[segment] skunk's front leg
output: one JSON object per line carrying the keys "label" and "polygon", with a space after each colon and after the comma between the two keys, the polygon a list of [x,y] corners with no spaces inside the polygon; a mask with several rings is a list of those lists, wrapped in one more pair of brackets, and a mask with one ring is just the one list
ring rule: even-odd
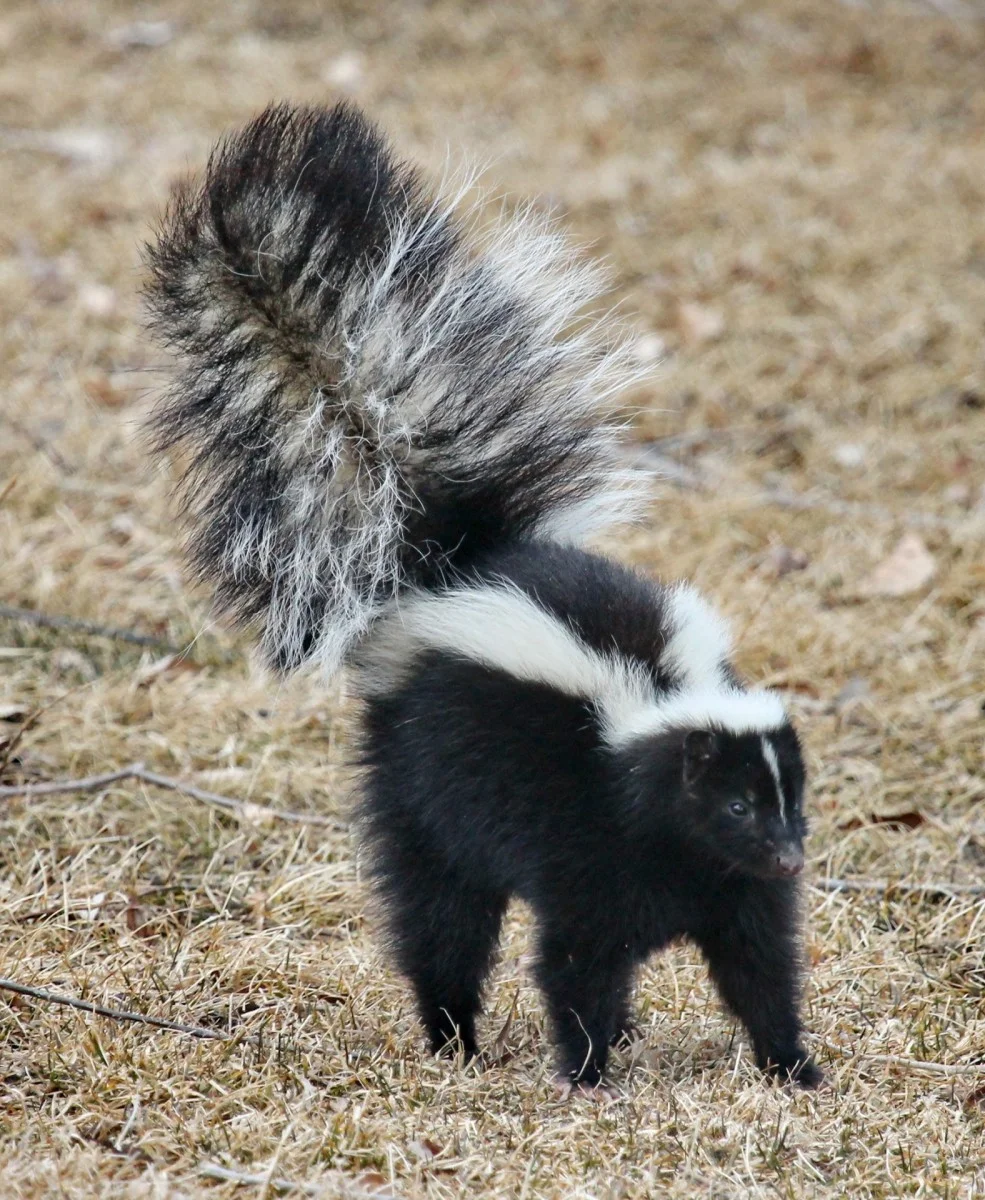
{"label": "skunk's front leg", "polygon": [[824,1076],[802,1044],[802,1028],[798,1012],[800,996],[800,967],[798,943],[796,886],[786,881],[751,881],[741,894],[731,892],[726,902],[717,905],[695,937],[706,958],[712,976],[724,1002],[745,1025],[752,1041],[758,1068],[783,1080],[792,1079],[805,1088],[817,1087]]}
{"label": "skunk's front leg", "polygon": [[624,1013],[634,965],[626,946],[602,948],[589,936],[594,930],[548,925],[541,929],[536,975],[545,996],[558,1050],[559,1080],[595,1089],[602,1083],[610,1045],[619,1031],[618,1025]]}

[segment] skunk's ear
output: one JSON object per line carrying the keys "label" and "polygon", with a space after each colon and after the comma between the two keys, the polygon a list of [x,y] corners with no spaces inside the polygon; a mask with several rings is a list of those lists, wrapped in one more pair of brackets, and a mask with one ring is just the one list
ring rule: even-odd
{"label": "skunk's ear", "polygon": [[692,730],[686,735],[684,745],[684,781],[692,781],[700,778],[717,757],[719,750],[719,740],[714,732],[707,730]]}

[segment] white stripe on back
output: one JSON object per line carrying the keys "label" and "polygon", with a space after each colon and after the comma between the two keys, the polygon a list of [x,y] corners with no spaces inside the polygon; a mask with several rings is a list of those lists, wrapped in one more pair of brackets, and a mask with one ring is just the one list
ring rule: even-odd
{"label": "white stripe on back", "polygon": [[726,666],[732,653],[731,636],[726,622],[690,584],[682,582],[667,590],[667,614],[671,632],[660,659],[661,666],[678,681],[682,687],[709,690],[727,686]]}
{"label": "white stripe on back", "polygon": [[595,705],[604,741],[615,747],[676,728],[718,728],[738,734],[759,733],[781,727],[787,720],[780,698],[768,690],[743,690],[728,683],[719,654],[728,642],[727,626],[691,588],[675,588],[669,606],[674,630],[662,657],[681,684],[669,693],[658,694],[652,676],[640,663],[590,647],[565,623],[511,583],[452,589],[439,594],[417,593],[393,609],[391,616],[381,621],[364,649],[362,683],[367,693],[379,693],[400,685],[419,653],[432,649],[461,656],[525,681],[542,684]]}

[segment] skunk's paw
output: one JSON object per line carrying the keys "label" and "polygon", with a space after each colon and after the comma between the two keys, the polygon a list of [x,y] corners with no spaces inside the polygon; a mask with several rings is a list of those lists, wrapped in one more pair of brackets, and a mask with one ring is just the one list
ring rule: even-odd
{"label": "skunk's paw", "polygon": [[778,1063],[771,1061],[761,1066],[768,1076],[782,1084],[793,1083],[806,1090],[814,1090],[824,1083],[824,1073],[805,1050]]}
{"label": "skunk's paw", "polygon": [[611,1085],[600,1082],[592,1084],[563,1077],[557,1077],[554,1082],[554,1092],[557,1099],[563,1102],[575,1097],[582,1097],[593,1100],[598,1103],[608,1103],[619,1099],[619,1092]]}

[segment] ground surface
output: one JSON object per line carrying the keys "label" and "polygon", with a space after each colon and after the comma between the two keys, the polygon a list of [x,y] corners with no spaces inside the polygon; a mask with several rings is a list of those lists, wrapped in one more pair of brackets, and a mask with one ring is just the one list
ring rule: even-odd
{"label": "ground surface", "polygon": [[[158,635],[194,650],[180,663],[122,641],[0,620],[3,782],[55,780],[109,771],[131,762],[258,805],[335,817],[337,829],[228,812],[134,780],[86,794],[0,800],[0,976],[233,1034],[231,1041],[198,1041],[7,994],[0,998],[0,1190],[4,1197],[271,1196],[282,1179],[324,1196],[961,1196],[984,1193],[985,902],[967,889],[985,883],[982,651],[985,646],[985,19],[969,0],[932,3],[432,3],[48,4],[7,1],[0,11],[0,601]],[[766,1089],[687,948],[664,956],[640,980],[641,1044],[616,1067],[617,1102],[553,1101],[540,1003],[529,982],[525,914],[512,918],[485,1030],[501,1061],[483,1074],[457,1071],[425,1056],[404,988],[380,955],[350,833],[344,695],[303,682],[276,688],[251,670],[245,644],[210,625],[208,599],[183,584],[164,475],[149,468],[133,430],[164,360],[140,332],[138,246],[175,175],[202,160],[213,137],[275,96],[321,101],[348,91],[386,124],[404,151],[435,169],[469,154],[488,164],[492,186],[557,206],[573,234],[612,260],[617,298],[660,374],[637,398],[640,448],[679,477],[658,487],[649,525],[613,550],[660,574],[693,576],[735,620],[748,674],[785,689],[808,742],[813,779],[807,1018],[832,1087],[816,1096]],[[877,881],[852,893],[823,890],[832,878]],[[879,880],[936,885],[936,891],[884,891]],[[222,1168],[260,1182],[217,1182]],[[11,749],[25,713],[38,718]]]}

